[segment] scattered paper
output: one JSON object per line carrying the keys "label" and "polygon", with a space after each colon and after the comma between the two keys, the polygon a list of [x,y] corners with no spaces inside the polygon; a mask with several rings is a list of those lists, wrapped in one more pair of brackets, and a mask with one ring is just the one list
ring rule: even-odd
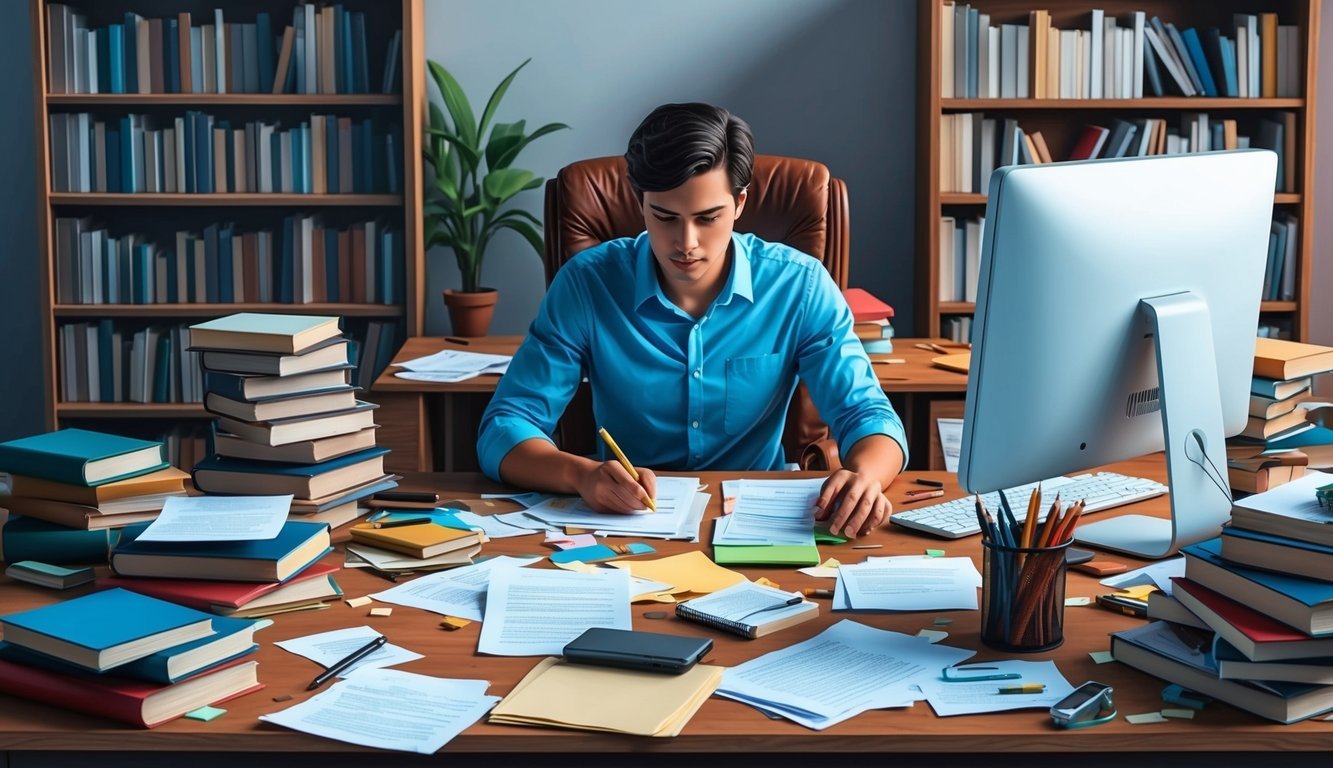
{"label": "scattered paper", "polygon": [[796,480],[741,480],[732,514],[722,522],[726,523],[724,537],[714,536],[713,544],[745,544],[813,545],[815,505],[823,484],[823,478]]}
{"label": "scattered paper", "polygon": [[[313,661],[326,669],[341,661],[379,636],[380,632],[368,626],[362,626],[335,630],[274,643],[280,648]],[[387,643],[343,672],[339,677],[346,677],[357,669],[376,669],[395,665],[422,658],[422,655],[392,644]]]}
{"label": "scattered paper", "polygon": [[1169,708],[1161,710],[1161,714],[1166,718],[1189,719],[1194,719],[1195,714],[1194,710],[1185,708]]}
{"label": "scattered paper", "polygon": [[1167,722],[1167,718],[1163,716],[1161,712],[1149,712],[1146,713],[1126,715],[1126,720],[1132,724],[1145,724]]}
{"label": "scattered paper", "polygon": [[293,498],[291,494],[280,496],[203,496],[167,498],[160,514],[137,538],[141,541],[181,542],[206,541],[240,541],[271,540],[279,534],[287,519]]}
{"label": "scattered paper", "polygon": [[626,515],[595,512],[581,497],[556,497],[530,507],[524,514],[556,527],[572,527],[601,532],[608,535],[648,536],[696,539],[704,507],[696,504],[696,497],[706,499],[708,495],[697,492],[698,478],[686,477],[658,477],[657,484],[656,513],[646,509]]}
{"label": "scattered paper", "polygon": [[841,564],[837,559],[829,558],[818,566],[798,569],[799,572],[818,578],[836,578],[838,570]]}
{"label": "scattered paper", "polygon": [[1168,595],[1172,594],[1172,577],[1183,577],[1185,573],[1184,556],[1158,562],[1100,580],[1101,584],[1118,589],[1124,589],[1137,586],[1155,586]]}
{"label": "scattered paper", "polygon": [[540,492],[527,492],[523,493],[488,493],[480,494],[480,498],[485,499],[498,499],[509,500],[519,504],[524,507],[528,508],[544,501],[555,497],[554,495]]}
{"label": "scattered paper", "polygon": [[463,730],[477,721],[499,701],[499,697],[484,695],[489,681],[436,678],[395,670],[363,670],[304,702],[279,712],[260,716],[261,720],[310,734],[363,746],[432,755]]}
{"label": "scattered paper", "polygon": [[498,516],[488,515],[483,516],[472,512],[459,511],[454,514],[455,518],[471,528],[482,531],[488,538],[496,539],[530,535],[538,532],[528,528],[515,526],[501,520]]}
{"label": "scattered paper", "polygon": [[567,571],[502,568],[492,573],[486,597],[485,617],[478,645],[478,652],[496,655],[517,656],[562,654],[564,646],[591,627],[601,627],[632,630],[629,603],[631,590],[629,572],[600,568],[598,573],[580,573]]}
{"label": "scattered paper", "polygon": [[1096,664],[1102,664],[1111,662],[1115,660],[1110,651],[1098,651],[1094,652],[1090,652],[1089,655]]}
{"label": "scattered paper", "polygon": [[[1012,660],[986,662],[997,669],[995,674],[1016,673],[1020,675],[1018,679],[974,681],[945,681],[937,674],[919,685],[931,706],[939,717],[1034,708],[1046,709],[1063,699],[1073,691],[1073,687],[1061,674],[1053,661],[1032,662]],[[1005,687],[1019,685],[1045,685],[1045,692],[1033,694],[1003,694],[999,691]]]}
{"label": "scattered paper", "polygon": [[937,427],[946,470],[951,473],[958,473],[961,450],[963,420],[951,418],[937,418]]}
{"label": "scattered paper", "polygon": [[851,610],[889,610],[912,611],[959,609],[970,610],[978,608],[977,591],[982,579],[970,557],[955,558],[871,559],[856,565],[845,565],[839,568],[839,587],[843,589]]}
{"label": "scattered paper", "polygon": [[[504,373],[512,359],[509,355],[488,354],[446,349],[436,353],[396,364],[407,372],[449,374],[460,376],[470,374],[467,378],[485,373]],[[398,376],[410,378],[399,371]]]}
{"label": "scattered paper", "polygon": [[948,631],[925,629],[918,630],[917,636],[925,638],[932,644],[940,642],[949,637]]}
{"label": "scattered paper", "polygon": [[484,599],[490,578],[496,570],[526,566],[536,562],[542,558],[519,558],[500,556],[475,565],[434,573],[372,595],[377,601],[418,608],[436,613],[478,621],[482,620]]}

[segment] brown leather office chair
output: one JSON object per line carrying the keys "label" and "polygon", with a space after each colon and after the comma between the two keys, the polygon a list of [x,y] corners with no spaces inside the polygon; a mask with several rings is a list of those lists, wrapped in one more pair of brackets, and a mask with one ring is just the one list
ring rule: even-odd
{"label": "brown leather office chair", "polygon": [[[847,286],[849,251],[849,221],[846,185],[841,179],[833,178],[825,165],[807,160],[774,156],[756,155],[746,207],[736,225],[737,231],[751,233],[769,242],[781,242],[821,260],[841,289]],[[575,254],[608,240],[639,235],[645,228],[641,209],[628,178],[626,161],[620,156],[583,160],[564,167],[545,187],[545,266],[548,286],[556,271]],[[793,397],[782,441],[787,458],[813,470],[838,467],[837,448],[803,384],[799,385]],[[583,387],[560,424],[559,441],[563,449],[586,454],[594,451],[590,398]]]}

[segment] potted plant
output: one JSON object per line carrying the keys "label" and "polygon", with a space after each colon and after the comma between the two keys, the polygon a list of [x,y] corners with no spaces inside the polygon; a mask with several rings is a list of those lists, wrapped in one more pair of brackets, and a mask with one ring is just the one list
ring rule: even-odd
{"label": "potted plant", "polygon": [[426,247],[447,246],[455,252],[462,279],[461,291],[444,290],[454,335],[485,336],[498,296],[497,290],[480,286],[483,259],[492,237],[504,228],[520,234],[540,256],[543,249],[540,219],[519,207],[502,208],[522,191],[540,188],[545,180],[526,170],[511,167],[521,150],[537,138],[569,126],[553,122],[527,134],[525,121],[491,124],[500,102],[515,76],[531,59],[527,59],[500,82],[489,99],[478,122],[469,101],[455,78],[439,63],[428,60],[428,69],[443,99],[449,117],[434,103],[429,103],[429,123],[423,153],[430,167],[425,175],[424,232]]}

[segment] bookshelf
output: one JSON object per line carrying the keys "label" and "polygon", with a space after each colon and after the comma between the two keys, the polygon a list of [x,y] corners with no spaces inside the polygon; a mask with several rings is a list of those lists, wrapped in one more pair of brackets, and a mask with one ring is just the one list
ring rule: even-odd
{"label": "bookshelf", "polygon": [[[1123,28],[1126,19],[1139,10],[1181,27],[1218,28],[1235,36],[1234,14],[1277,13],[1278,24],[1295,26],[1301,54],[1295,65],[1299,97],[1243,98],[1152,96],[1141,98],[944,98],[944,78],[953,68],[942,61],[944,30],[949,27],[943,0],[920,0],[918,17],[919,61],[918,121],[917,336],[947,336],[951,319],[972,317],[974,302],[941,300],[941,216],[960,220],[985,216],[986,194],[941,191],[943,155],[941,127],[946,115],[982,112],[987,118],[1015,119],[1026,132],[1041,131],[1055,161],[1068,158],[1086,125],[1105,124],[1113,119],[1163,118],[1171,128],[1179,128],[1184,115],[1203,112],[1219,120],[1233,119],[1243,132],[1252,132],[1257,122],[1274,114],[1294,114],[1295,133],[1291,163],[1295,178],[1291,189],[1275,194],[1275,216],[1294,216],[1298,222],[1295,256],[1295,291],[1290,300],[1262,302],[1260,323],[1283,326],[1294,340],[1308,339],[1315,210],[1312,204],[1317,60],[1321,0],[1223,0],[1207,4],[1175,0],[1115,0],[1048,3],[1005,0],[975,0],[968,5],[989,16],[989,25],[1028,25],[1030,11],[1049,9],[1052,27],[1089,30],[1092,9],[1104,10],[1106,20],[1115,17]],[[1145,75],[1143,92],[1152,94]]]}
{"label": "bookshelf", "polygon": [[[62,384],[62,366],[71,358],[61,350],[62,326],[107,323],[127,335],[149,326],[175,327],[241,311],[335,315],[347,318],[344,328],[354,337],[381,324],[391,325],[395,342],[424,332],[424,258],[420,226],[422,201],[420,171],[424,94],[423,0],[345,0],[329,21],[330,58],[308,60],[337,74],[337,92],[255,92],[249,61],[232,58],[227,74],[231,92],[185,92],[182,83],[169,86],[173,48],[163,20],[161,59],[153,61],[166,72],[148,93],[88,93],[89,87],[67,87],[49,71],[52,24],[60,31],[67,18],[61,6],[83,15],[82,29],[128,27],[127,14],[173,21],[188,13],[196,33],[215,20],[216,8],[225,16],[228,51],[258,51],[250,44],[264,37],[258,14],[267,14],[274,40],[268,72],[280,71],[282,35],[303,3],[298,0],[245,0],[225,4],[195,0],[76,0],[58,5],[46,0],[31,0],[33,22],[40,273],[44,408],[47,429],[76,425],[167,439],[179,459],[202,455],[201,441],[211,418],[198,402],[71,401]],[[58,192],[53,176],[52,116],[84,114],[108,126],[130,114],[142,114],[166,127],[189,112],[205,113],[238,126],[250,121],[290,128],[317,115],[333,115],[397,131],[398,146],[375,144],[360,162],[368,175],[393,173],[397,192],[177,192]],[[250,287],[230,301],[188,301],[192,297],[156,296],[160,303],[139,303],[95,301],[80,293],[77,304],[60,295],[60,258],[56,219],[84,218],[111,237],[133,236],[169,249],[177,232],[201,233],[206,226],[234,222],[237,241],[244,234],[271,231],[277,243],[285,217],[317,217],[315,226],[346,233],[371,221],[398,234],[387,269],[397,281],[396,296],[346,300],[350,287],[345,279],[338,295],[307,303],[278,302],[276,270],[291,267],[274,263],[273,286],[261,302]],[[397,65],[388,92],[383,92],[384,69],[391,54]],[[367,77],[347,80],[362,61]],[[341,249],[326,267],[340,266],[345,257]],[[265,54],[255,53],[262,81]]]}

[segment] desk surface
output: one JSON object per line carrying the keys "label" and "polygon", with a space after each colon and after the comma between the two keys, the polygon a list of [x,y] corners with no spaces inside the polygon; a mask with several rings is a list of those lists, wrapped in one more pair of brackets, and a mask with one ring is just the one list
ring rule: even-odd
{"label": "desk surface", "polygon": [[[1134,727],[1121,718],[1111,724],[1077,731],[1054,730],[1043,709],[939,719],[924,701],[907,710],[870,711],[819,733],[786,721],[772,721],[738,702],[711,697],[676,739],[653,739],[526,727],[475,725],[446,746],[445,752],[752,752],[969,753],[1179,751],[1215,752],[1328,750],[1333,744],[1333,722],[1310,721],[1290,726],[1276,725],[1218,703],[1210,706],[1194,719]],[[488,679],[493,694],[504,695],[537,661],[536,657],[504,658],[476,656],[479,622],[455,632],[441,631],[437,615],[397,605],[389,618],[369,618],[366,611],[339,603],[326,610],[275,616],[275,625],[260,632],[259,672],[266,689],[223,705],[229,713],[210,724],[181,719],[149,732],[0,695],[0,750],[135,750],[287,752],[353,752],[362,748],[301,734],[259,722],[255,718],[305,699],[304,686],[317,671],[315,664],[274,647],[273,642],[336,628],[368,624],[384,632],[393,642],[427,656],[397,668],[429,675]],[[711,663],[733,665],[806,639],[843,618],[913,634],[942,614],[953,619],[946,643],[980,650],[973,662],[1001,656],[978,643],[978,611],[877,614],[831,613],[823,599],[819,618],[751,642],[673,619],[649,620],[642,615],[663,606],[637,603],[632,609],[635,629],[707,635],[716,641]],[[1115,663],[1095,665],[1087,653],[1109,648],[1107,634],[1140,622],[1096,607],[1070,607],[1064,646],[1031,659],[1055,659],[1064,675],[1076,685],[1092,678],[1113,685],[1121,715],[1160,710],[1162,682]],[[864,555],[915,554],[928,547],[979,559],[979,537],[948,542],[892,528],[875,532],[863,543],[881,543],[883,549],[854,551],[847,545],[821,547],[821,555],[858,563]],[[423,474],[410,478],[405,487],[431,488],[462,498],[494,487],[472,475]],[[0,610],[6,613],[49,603],[65,595],[0,578]],[[358,571],[343,571],[337,576],[349,598],[388,588],[388,582]],[[788,589],[830,584],[787,569],[749,569],[749,577],[766,576]],[[539,535],[490,542],[485,554],[543,552]],[[1109,469],[1163,480],[1163,460],[1158,455]],[[1105,591],[1093,578],[1070,572],[1068,596],[1091,596]],[[714,496],[702,530],[707,536],[720,507],[718,491],[722,473],[702,473]],[[1121,509],[1165,515],[1165,496]],[[652,542],[661,557],[699,546],[678,542]],[[912,486],[902,479],[890,489],[890,498],[899,501]],[[960,492],[946,473],[909,473],[947,481],[950,495]],[[275,703],[272,698],[293,695],[292,702]]]}
{"label": "desk surface", "polygon": [[[523,340],[523,336],[494,336],[469,339],[466,345],[449,340],[454,337],[410,337],[393,359],[393,363],[377,378],[372,387],[374,392],[397,393],[444,393],[493,392],[499,379],[498,375],[486,375],[456,383],[440,383],[413,381],[396,377],[397,363],[432,354],[447,349],[494,354],[513,354]],[[943,354],[937,351],[917,348],[918,343],[950,343],[943,339],[896,338],[893,353],[869,355],[884,392],[937,393],[961,393],[966,391],[967,375],[935,367],[930,360]],[[905,361],[893,364],[882,362],[890,359]],[[951,353],[959,350],[946,350]]]}

